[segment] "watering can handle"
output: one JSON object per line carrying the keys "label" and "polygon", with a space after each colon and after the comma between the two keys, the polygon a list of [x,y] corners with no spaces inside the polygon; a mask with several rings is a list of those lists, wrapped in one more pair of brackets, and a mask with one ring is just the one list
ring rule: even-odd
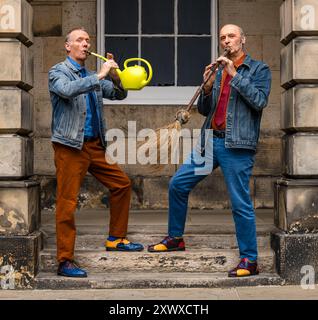
{"label": "watering can handle", "polygon": [[139,61],[143,62],[147,65],[148,69],[149,72],[148,77],[146,81],[146,86],[149,83],[152,78],[153,73],[152,68],[150,64],[147,60],[140,58],[130,58],[126,60],[125,59],[124,66],[125,70],[127,68],[127,64],[132,61]]}

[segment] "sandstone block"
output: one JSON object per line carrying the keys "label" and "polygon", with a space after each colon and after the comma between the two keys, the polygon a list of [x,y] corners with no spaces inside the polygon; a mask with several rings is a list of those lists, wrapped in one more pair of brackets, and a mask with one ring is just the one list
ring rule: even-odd
{"label": "sandstone block", "polygon": [[0,181],[0,235],[26,235],[36,230],[40,227],[40,208],[39,187],[39,183],[29,180],[23,181]]}
{"label": "sandstone block", "polygon": [[318,228],[318,221],[316,213],[317,212],[318,200],[317,194],[318,190],[318,179],[313,179],[307,180],[301,179],[293,180],[284,178],[277,180],[275,187],[275,209],[274,220],[277,227],[288,233],[304,233],[317,232]]}
{"label": "sandstone block", "polygon": [[0,59],[2,66],[0,69],[0,86],[17,86],[25,90],[30,90],[33,85],[33,61],[31,51],[20,42],[15,40],[5,40],[0,42]]}
{"label": "sandstone block", "polygon": [[0,179],[20,179],[29,176],[33,174],[33,140],[29,138],[16,135],[2,134],[0,137]]}
{"label": "sandstone block", "polygon": [[318,4],[316,0],[285,0],[281,5],[280,11],[281,19],[281,42],[287,45],[291,40],[297,36],[309,36],[318,35]]}
{"label": "sandstone block", "polygon": [[318,139],[318,135],[314,133],[298,133],[290,135],[285,135],[283,138],[283,173],[288,175],[299,178],[304,177],[311,177],[318,176],[318,153],[317,149]]}
{"label": "sandstone block", "polygon": [[0,38],[15,38],[22,42],[27,46],[31,46],[33,42],[32,22],[33,20],[33,10],[31,5],[27,1],[23,0],[0,0]]}
{"label": "sandstone block", "polygon": [[286,47],[282,49],[281,54],[281,86],[287,89],[297,84],[314,84],[318,83],[318,65],[316,59],[318,47],[318,37],[298,37],[290,42]]}
{"label": "sandstone block", "polygon": [[33,97],[28,93],[24,91],[17,88],[11,87],[0,87],[0,133],[14,133],[27,134],[33,130]]}
{"label": "sandstone block", "polygon": [[281,129],[287,132],[304,131],[312,131],[318,129],[318,87],[315,85],[298,85],[282,93],[281,112]]}
{"label": "sandstone block", "polygon": [[32,289],[34,286],[34,278],[38,272],[39,266],[39,255],[41,243],[41,232],[35,232],[26,236],[0,236],[0,278],[2,286],[2,289]]}
{"label": "sandstone block", "polygon": [[[33,5],[34,13],[34,21],[33,28],[34,36],[62,36],[62,6],[58,4],[50,4],[42,3]],[[54,14],[51,13],[54,12]]]}

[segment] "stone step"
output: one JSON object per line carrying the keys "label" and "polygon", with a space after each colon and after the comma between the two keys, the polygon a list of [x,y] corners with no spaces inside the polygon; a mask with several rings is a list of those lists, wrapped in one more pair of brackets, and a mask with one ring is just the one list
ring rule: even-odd
{"label": "stone step", "polygon": [[[235,234],[185,234],[184,239],[187,247],[202,249],[210,248],[211,249],[234,249],[238,248]],[[77,236],[76,240],[75,249],[80,250],[90,249],[95,250],[103,250],[105,241],[107,236],[98,234],[97,235],[83,234]],[[160,234],[135,234],[129,233],[128,237],[130,241],[144,244],[145,247],[150,244],[157,243],[163,239],[164,233]],[[257,239],[259,249],[270,249],[270,234],[258,234]],[[49,236],[47,235],[43,237],[44,247],[48,249],[56,249],[56,236],[54,234]]]}
{"label": "stone step", "polygon": [[[77,250],[75,253],[75,259],[81,267],[92,273],[114,273],[127,271],[134,272],[207,272],[211,273],[218,272],[226,272],[238,264],[239,259],[238,250],[222,249],[198,250],[190,248],[185,251],[179,252],[157,253],[150,253],[146,251],[140,252],[107,252],[104,250]],[[56,255],[56,251],[52,249],[45,249],[40,254],[40,270],[44,272],[56,272],[57,266]],[[274,271],[274,255],[272,250],[260,250],[258,260],[261,272],[270,273]]]}
{"label": "stone step", "polygon": [[283,281],[276,273],[261,273],[255,276],[240,278],[229,278],[226,273],[188,273],[178,272],[170,273],[166,272],[158,273],[140,272],[136,273],[126,272],[119,272],[110,274],[98,274],[90,273],[87,278],[69,278],[57,276],[55,273],[47,273],[41,272],[36,277],[34,283],[35,289],[57,290],[78,289],[143,289],[166,288],[223,288],[238,287],[255,286],[278,285],[282,285]]}

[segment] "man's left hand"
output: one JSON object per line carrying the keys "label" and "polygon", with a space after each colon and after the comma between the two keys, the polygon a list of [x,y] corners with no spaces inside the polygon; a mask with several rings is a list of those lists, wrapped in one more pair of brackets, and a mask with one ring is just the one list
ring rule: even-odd
{"label": "man's left hand", "polygon": [[233,61],[225,57],[222,56],[218,58],[217,61],[218,62],[222,65],[223,65],[228,74],[232,77],[234,77],[235,76],[237,72],[234,65]]}
{"label": "man's left hand", "polygon": [[[117,70],[114,68],[112,68],[111,70],[110,68],[109,75],[111,78],[116,84],[120,84],[120,80]],[[114,58],[113,54],[109,53],[107,53],[106,56],[107,59],[110,60],[114,60]]]}

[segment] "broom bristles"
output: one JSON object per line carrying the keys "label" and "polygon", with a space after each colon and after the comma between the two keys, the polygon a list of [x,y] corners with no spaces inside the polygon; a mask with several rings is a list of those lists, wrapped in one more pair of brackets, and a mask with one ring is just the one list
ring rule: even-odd
{"label": "broom bristles", "polygon": [[[181,125],[179,121],[175,120],[174,122],[166,126],[159,128],[155,130],[155,137],[156,135],[155,141],[150,141],[151,145],[156,144],[153,148],[157,150],[157,159],[156,164],[150,164],[150,167],[155,171],[162,170],[164,166],[168,164],[177,156],[176,154],[178,143],[180,136],[181,129]],[[139,142],[137,146],[138,148],[146,143],[144,142]],[[150,147],[148,150],[148,156],[149,152]]]}

